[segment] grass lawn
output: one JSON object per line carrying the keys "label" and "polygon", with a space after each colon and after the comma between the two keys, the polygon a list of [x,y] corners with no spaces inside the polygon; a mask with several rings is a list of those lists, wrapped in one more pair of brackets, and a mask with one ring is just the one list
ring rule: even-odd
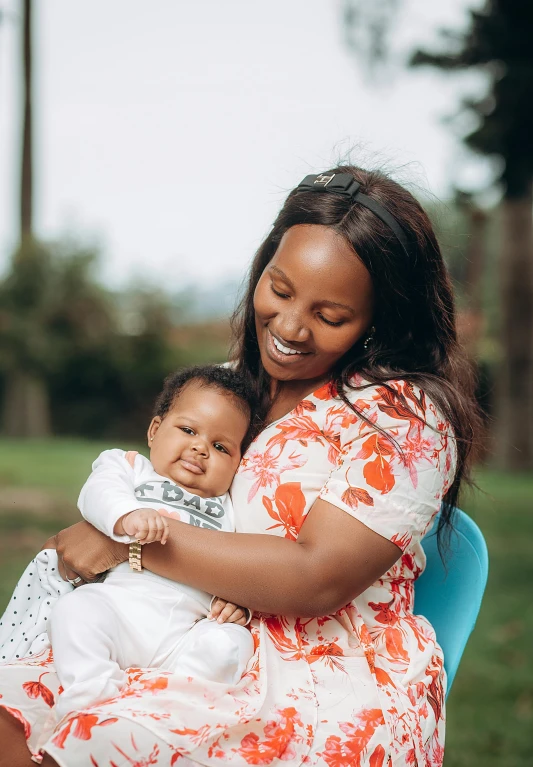
{"label": "grass lawn", "polygon": [[[533,578],[533,476],[513,476],[481,471],[478,480],[482,491],[464,499],[462,506],[478,523],[486,536],[490,557],[489,584],[476,630],[469,643],[448,701],[448,725],[445,767],[530,767],[533,763],[533,611],[531,607]],[[59,440],[31,443],[0,441],[0,613],[5,606],[19,575],[31,557],[50,533],[79,519],[75,506],[77,495],[96,455],[107,446],[76,440]]]}

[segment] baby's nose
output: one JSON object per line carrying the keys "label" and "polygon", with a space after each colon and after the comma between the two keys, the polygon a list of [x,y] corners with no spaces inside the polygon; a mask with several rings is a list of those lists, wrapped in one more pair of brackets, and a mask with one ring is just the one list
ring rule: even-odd
{"label": "baby's nose", "polygon": [[202,441],[197,441],[192,445],[192,449],[196,452],[203,455],[207,455],[208,453],[208,448],[206,443]]}

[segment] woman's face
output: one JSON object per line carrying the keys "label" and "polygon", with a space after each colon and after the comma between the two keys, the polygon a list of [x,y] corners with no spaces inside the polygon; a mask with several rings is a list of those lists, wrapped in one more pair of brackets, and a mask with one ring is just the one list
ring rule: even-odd
{"label": "woman's face", "polygon": [[256,328],[262,363],[265,369],[273,379],[283,381],[320,379],[327,375],[335,364],[368,330],[372,321],[374,297],[370,275],[345,239],[329,227],[318,225],[296,225],[285,233],[273,258],[264,271],[255,289],[254,300]]}

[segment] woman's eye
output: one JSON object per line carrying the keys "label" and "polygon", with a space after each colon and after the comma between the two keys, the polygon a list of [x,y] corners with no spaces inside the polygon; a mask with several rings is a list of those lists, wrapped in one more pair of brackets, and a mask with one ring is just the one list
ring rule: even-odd
{"label": "woman's eye", "polygon": [[189,427],[181,426],[180,429],[186,433],[192,435],[194,435],[194,430]]}
{"label": "woman's eye", "polygon": [[279,291],[275,289],[273,285],[271,285],[272,292],[277,296],[281,298],[290,298],[290,296],[289,295]]}
{"label": "woman's eye", "polygon": [[344,323],[344,319],[336,322],[326,319],[323,315],[319,314],[318,316],[322,319],[322,321],[328,325],[336,327],[340,326]]}
{"label": "woman's eye", "polygon": [[228,454],[228,452],[224,445],[223,445],[220,443],[215,443],[214,446],[217,451],[222,452]]}

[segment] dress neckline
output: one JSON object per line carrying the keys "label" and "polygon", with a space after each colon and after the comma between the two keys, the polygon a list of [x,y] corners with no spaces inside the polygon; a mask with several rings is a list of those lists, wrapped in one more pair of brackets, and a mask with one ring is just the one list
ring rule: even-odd
{"label": "dress neckline", "polygon": [[262,433],[271,427],[276,425],[291,416],[299,407],[303,402],[311,397],[316,397],[316,394],[326,387],[330,388],[329,398],[334,396],[332,389],[332,382],[331,380],[322,384],[311,392],[306,395],[294,405],[292,409],[282,416],[269,423],[262,429]]}

